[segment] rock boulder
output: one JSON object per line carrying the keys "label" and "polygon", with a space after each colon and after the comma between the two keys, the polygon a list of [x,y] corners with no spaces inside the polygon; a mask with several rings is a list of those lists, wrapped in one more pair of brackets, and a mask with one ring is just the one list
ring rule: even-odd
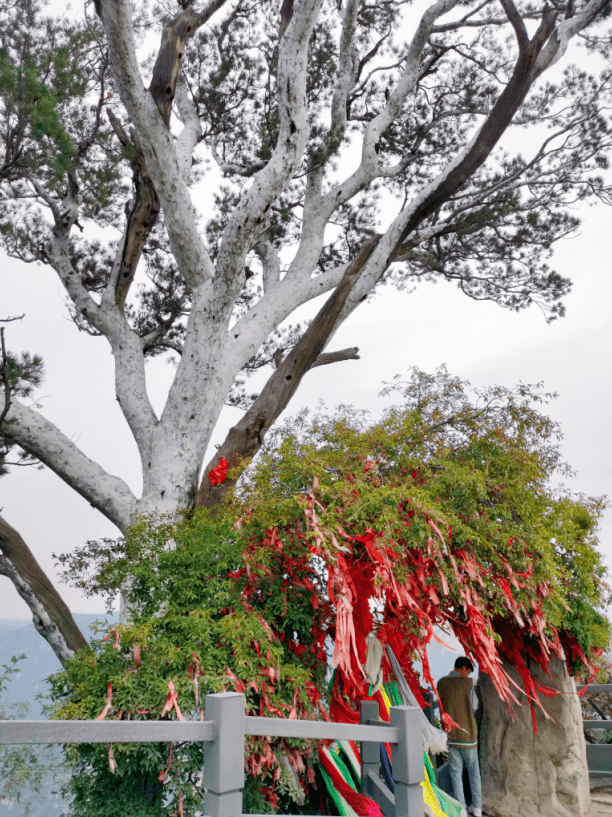
{"label": "rock boulder", "polygon": [[[589,781],[581,710],[573,679],[568,675],[563,662],[553,656],[550,666],[550,675],[544,674],[538,664],[530,662],[528,666],[534,678],[543,684],[567,694],[542,699],[544,707],[553,720],[548,720],[536,707],[538,735],[534,734],[530,706],[514,707],[514,720],[506,703],[502,702],[488,676],[482,675],[479,682],[484,711],[480,732],[481,765],[483,789],[483,810],[492,817],[587,817],[590,806]],[[519,687],[523,688],[519,673],[507,663],[504,668]],[[519,700],[526,698],[517,693]]]}

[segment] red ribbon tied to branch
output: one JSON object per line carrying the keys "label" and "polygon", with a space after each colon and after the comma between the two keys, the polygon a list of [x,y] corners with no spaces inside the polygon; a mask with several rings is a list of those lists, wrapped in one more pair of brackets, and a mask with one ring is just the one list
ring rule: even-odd
{"label": "red ribbon tied to branch", "polygon": [[180,721],[184,721],[184,718],[179,707],[177,695],[175,691],[174,685],[172,680],[170,680],[167,685],[169,691],[162,711],[160,715],[160,718],[169,712],[174,708],[176,712],[177,716]]}
{"label": "red ribbon tied to branch", "polygon": [[207,473],[212,486],[220,485],[226,478],[229,464],[225,457],[220,457],[218,464]]}
{"label": "red ribbon tied to branch", "polygon": [[106,716],[111,707],[112,696],[113,692],[112,686],[112,682],[109,682],[107,688],[107,694],[106,703],[103,709],[100,713],[96,718],[96,720],[103,720]]}

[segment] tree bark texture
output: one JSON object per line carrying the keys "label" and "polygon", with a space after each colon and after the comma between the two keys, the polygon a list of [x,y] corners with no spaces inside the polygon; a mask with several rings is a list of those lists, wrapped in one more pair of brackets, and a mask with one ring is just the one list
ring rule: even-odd
{"label": "tree bark texture", "polygon": [[62,663],[87,644],[70,611],[53,586],[19,533],[0,516],[0,573],[11,579],[17,590],[32,612],[34,624],[39,633],[47,640],[58,658]]}
{"label": "tree bark texture", "polygon": [[166,125],[169,126],[171,112],[186,42],[207,19],[223,6],[227,0],[212,0],[206,6],[204,10],[198,13],[190,5],[166,24],[163,30],[161,42],[154,67],[152,78],[149,90]]}
{"label": "tree bark texture", "polygon": [[160,210],[160,203],[147,169],[143,153],[137,135],[132,128],[131,141],[113,112],[109,108],[108,118],[117,136],[124,147],[133,153],[131,160],[134,193],[132,201],[126,207],[126,226],[122,254],[115,284],[115,303],[124,310],[128,293],[132,283],[146,242],[157,220]]}
{"label": "tree bark texture", "polygon": [[[509,712],[508,705],[500,699],[488,676],[482,675],[479,682],[482,695],[484,712],[480,735],[480,747],[483,790],[483,811],[491,817],[587,817],[590,806],[589,779],[581,710],[573,679],[568,676],[564,662],[553,656],[549,665],[550,675],[546,675],[537,663],[528,660],[529,670],[536,681],[563,693],[543,700],[548,720],[536,706],[536,719],[538,734],[534,733],[530,706],[515,707],[514,716]],[[522,690],[521,677],[513,666],[505,662],[504,669]],[[517,692],[519,700],[525,699]]]}

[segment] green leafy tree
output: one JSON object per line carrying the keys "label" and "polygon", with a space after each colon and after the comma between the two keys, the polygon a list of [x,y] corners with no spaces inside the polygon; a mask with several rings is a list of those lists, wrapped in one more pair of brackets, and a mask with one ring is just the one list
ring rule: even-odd
{"label": "green leafy tree", "polygon": [[[135,441],[143,488],[139,496],[121,479],[91,460],[73,439],[2,382],[2,439],[47,466],[126,534],[143,516],[152,521],[219,503],[232,486],[242,461],[251,458],[311,367],[357,358],[357,348],[326,351],[337,327],[376,289],[389,284],[405,291],[424,279],[452,281],[469,297],[516,310],[537,304],[549,320],[561,315],[570,283],[549,266],[553,244],[577,229],[576,201],[610,199],[603,175],[610,145],[610,36],[605,0],[544,4],[523,0],[437,0],[419,10],[404,1],[326,0],[183,0],[152,5],[116,0],[86,2],[83,18],[54,18],[41,0],[24,0],[18,10],[6,0],[0,6],[0,242],[5,253],[27,263],[41,262],[63,283],[76,327],[107,342],[115,361],[114,396]],[[35,622],[63,661],[82,647],[82,638],[17,532],[0,523],[3,553],[13,554],[6,572],[36,611]],[[147,389],[147,361],[167,354],[177,366],[161,416],[153,409]],[[223,406],[228,402],[246,409],[210,464],[205,463],[206,450]],[[537,136],[537,143],[527,154],[497,149],[511,127]],[[308,328],[287,324],[296,309],[325,293],[328,299]],[[246,378],[267,365],[271,377],[255,400],[247,394]],[[136,601],[125,573],[123,620]],[[581,46],[595,57],[593,76],[581,66]],[[553,76],[549,71],[574,50],[578,58]],[[491,605],[499,613],[505,601],[495,593]],[[231,478],[221,479],[227,462]]]}
{"label": "green leafy tree", "polygon": [[[576,201],[610,199],[604,176],[610,144],[610,38],[604,0],[540,4],[525,0],[437,0],[419,9],[404,1],[325,0],[173,0],[157,4],[112,0],[87,1],[82,15],[58,16],[41,0],[23,0],[18,11],[9,0],[0,3],[0,243],[5,253],[26,263],[42,262],[65,286],[71,316],[80,330],[104,338],[116,362],[115,397],[133,437],[144,484],[141,496],[88,457],[70,437],[15,392],[2,422],[3,439],[44,463],[124,533],[141,516],[216,505],[230,483],[211,484],[206,476],[224,457],[232,468],[254,453],[310,368],[357,358],[357,347],[326,351],[337,328],[373,291],[386,285],[408,291],[420,280],[454,281],[468,297],[517,311],[536,303],[549,320],[561,315],[570,283],[549,266],[553,244],[577,229]],[[12,576],[48,614],[43,631],[62,661],[81,645],[72,625],[40,583],[34,588],[18,566]],[[164,354],[177,365],[161,417],[152,408],[146,382],[147,361]],[[221,409],[228,402],[246,410],[208,467],[203,460]],[[328,301],[308,328],[290,323],[294,311],[324,293]],[[523,153],[498,149],[510,127],[534,136],[534,147]],[[255,402],[247,390],[247,377],[266,366],[272,375]],[[553,76],[548,71],[574,49],[577,58]],[[583,45],[593,56],[593,75],[580,66]],[[13,535],[15,552],[25,546]]]}
{"label": "green leafy tree", "polygon": [[[427,647],[437,626],[456,636],[510,704],[517,704],[502,663],[506,659],[519,669],[530,706],[541,704],[526,661],[529,656],[546,668],[553,654],[563,657],[571,673],[587,670],[610,639],[604,611],[609,592],[596,542],[596,525],[605,502],[567,494],[552,487],[551,481],[566,469],[560,458],[557,426],[537,409],[546,397],[538,387],[493,388],[471,393],[466,384],[441,370],[432,376],[414,371],[410,379],[387,388],[404,399],[377,422],[347,408],[325,416],[303,414],[276,430],[257,462],[247,469],[220,508],[164,522],[142,518],[121,541],[103,541],[61,558],[68,577],[92,593],[113,595],[130,580],[131,624],[120,625],[67,662],[53,680],[56,718],[180,717],[199,717],[205,692],[229,689],[245,693],[248,714],[311,718],[328,714],[339,721],[357,717],[357,701],[369,695],[360,670],[365,658],[365,638],[372,632],[392,646],[417,697],[427,676]],[[198,809],[197,774],[203,760],[199,746],[174,746],[170,764],[168,747],[115,746],[112,759],[99,747],[73,747],[75,814],[108,814],[102,802],[111,790],[133,805],[138,780],[163,778],[165,797],[156,799],[152,813],[171,813],[180,791],[185,808]],[[284,756],[307,776],[313,747],[257,740],[247,750],[247,770],[275,803]],[[334,644],[335,679],[326,689],[329,644]],[[417,658],[423,661],[424,680],[414,668]]]}

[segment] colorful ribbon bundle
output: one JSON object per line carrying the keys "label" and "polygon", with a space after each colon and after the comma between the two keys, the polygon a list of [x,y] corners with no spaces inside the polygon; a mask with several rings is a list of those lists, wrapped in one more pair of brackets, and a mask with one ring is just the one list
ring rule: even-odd
{"label": "colorful ribbon bundle", "polygon": [[[351,741],[336,741],[329,746],[319,746],[319,770],[325,782],[328,795],[340,817],[382,817],[379,806],[371,799],[359,793],[361,786],[361,760],[358,745]],[[434,771],[428,755],[424,752],[425,779],[422,783],[424,803],[430,808],[435,817],[462,817],[463,810],[461,805],[437,786]],[[389,722],[391,706],[403,704],[396,682],[389,682],[384,684],[368,698],[378,702],[381,720]],[[391,768],[392,752],[390,744],[381,744],[381,765],[384,779],[389,789],[393,792],[394,786]]]}

